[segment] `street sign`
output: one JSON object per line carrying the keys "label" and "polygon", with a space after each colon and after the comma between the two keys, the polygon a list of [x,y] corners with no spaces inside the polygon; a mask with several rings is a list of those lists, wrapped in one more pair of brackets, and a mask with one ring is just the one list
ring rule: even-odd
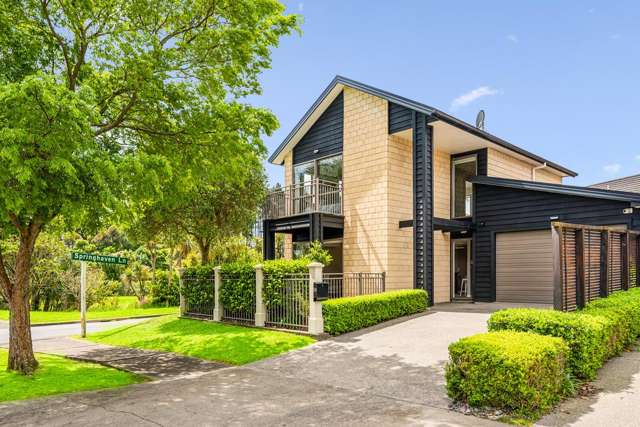
{"label": "street sign", "polygon": [[86,335],[86,315],[87,307],[86,292],[87,270],[87,262],[101,263],[105,264],[126,265],[128,264],[128,259],[123,257],[115,256],[92,254],[86,253],[72,252],[71,255],[72,260],[81,262],[80,293],[81,298],[80,309],[80,315],[81,335],[84,339]]}
{"label": "street sign", "polygon": [[71,259],[75,261],[83,261],[90,262],[107,264],[124,265],[128,265],[128,259],[123,257],[115,256],[92,254],[86,253],[72,252]]}

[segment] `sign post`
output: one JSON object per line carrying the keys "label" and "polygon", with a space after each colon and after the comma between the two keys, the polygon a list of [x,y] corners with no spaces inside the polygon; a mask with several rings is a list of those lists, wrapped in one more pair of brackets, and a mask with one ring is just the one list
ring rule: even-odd
{"label": "sign post", "polygon": [[87,262],[92,262],[96,263],[122,265],[128,265],[128,259],[124,257],[73,252],[71,255],[71,259],[75,261],[80,261],[81,265],[80,284],[80,314],[81,334],[82,338],[86,337],[86,310],[87,301],[86,297],[87,279]]}
{"label": "sign post", "polygon": [[80,309],[81,331],[81,337],[86,337],[86,289],[87,269],[87,265],[86,261],[81,261],[80,296]]}

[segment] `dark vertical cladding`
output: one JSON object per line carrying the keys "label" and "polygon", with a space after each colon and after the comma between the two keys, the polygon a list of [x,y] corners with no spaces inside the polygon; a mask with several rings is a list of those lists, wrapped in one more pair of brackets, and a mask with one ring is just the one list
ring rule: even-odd
{"label": "dark vertical cladding", "polygon": [[458,153],[451,155],[452,160],[454,159],[461,158],[473,155],[476,155],[477,161],[477,174],[480,176],[488,176],[488,152],[487,147],[483,149],[473,150],[468,152]]}
{"label": "dark vertical cladding", "polygon": [[389,102],[388,105],[388,133],[391,134],[412,128],[413,124],[413,110],[403,106]]}
{"label": "dark vertical cladding", "polygon": [[475,257],[474,264],[475,276],[474,299],[481,301],[495,301],[496,296],[495,257],[495,233],[534,230],[550,230],[552,219],[568,223],[594,225],[626,225],[631,229],[638,229],[640,214],[636,209],[633,215],[623,213],[623,209],[629,207],[629,202],[617,201],[528,190],[476,184],[474,193],[475,198],[474,221],[477,227],[474,233],[475,249]]}
{"label": "dark vertical cladding", "polygon": [[432,242],[433,238],[432,209],[432,128],[428,126],[426,117],[423,113],[412,112],[414,179],[414,216],[415,220],[414,229],[414,284],[416,288],[424,289],[428,292],[430,301],[433,301],[433,253]]}
{"label": "dark vertical cladding", "polygon": [[293,150],[293,164],[302,163],[342,152],[343,148],[344,108],[344,99],[342,91],[326,110],[322,114],[301,139]]}

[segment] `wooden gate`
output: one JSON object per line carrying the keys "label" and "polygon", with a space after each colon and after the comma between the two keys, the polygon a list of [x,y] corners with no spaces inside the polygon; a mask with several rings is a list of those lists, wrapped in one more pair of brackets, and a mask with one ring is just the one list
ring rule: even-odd
{"label": "wooden gate", "polygon": [[640,262],[640,232],[630,231],[620,227],[580,225],[556,222],[552,224],[552,232],[554,259],[554,308],[565,311],[572,311],[583,307],[593,300],[608,296],[610,293],[640,286],[640,277],[637,273],[637,267]]}

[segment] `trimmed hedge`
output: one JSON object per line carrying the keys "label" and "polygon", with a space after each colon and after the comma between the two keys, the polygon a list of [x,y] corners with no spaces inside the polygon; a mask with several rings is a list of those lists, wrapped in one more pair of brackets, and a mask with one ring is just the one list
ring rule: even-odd
{"label": "trimmed hedge", "polygon": [[611,321],[601,316],[563,312],[551,310],[531,309],[505,309],[492,314],[488,322],[489,331],[507,330],[538,333],[539,334],[563,338],[570,348],[568,367],[575,376],[584,379],[593,379],[597,371],[602,365],[608,356],[609,340],[613,329]]}
{"label": "trimmed hedge", "polygon": [[527,417],[535,416],[552,407],[571,389],[571,382],[566,373],[565,364],[570,350],[561,338],[551,337],[526,332],[500,331],[486,333],[464,338],[449,346],[450,361],[446,368],[447,392],[450,397],[476,407],[488,406],[502,408]]}
{"label": "trimmed hedge", "polygon": [[251,263],[241,262],[223,264],[221,268],[222,282],[220,288],[220,301],[222,305],[226,309],[237,312],[240,311],[252,312],[255,302],[256,296],[255,268]]}
{"label": "trimmed hedge", "polygon": [[214,288],[213,284],[214,272],[214,265],[205,265],[186,268],[183,274],[183,283],[181,289],[182,294],[187,302],[192,305],[214,305]]}
{"label": "trimmed hedge", "polygon": [[324,320],[324,331],[332,335],[336,335],[360,329],[403,316],[425,311],[427,307],[428,296],[424,290],[400,290],[371,295],[340,298],[326,301],[322,303],[322,308]]}

